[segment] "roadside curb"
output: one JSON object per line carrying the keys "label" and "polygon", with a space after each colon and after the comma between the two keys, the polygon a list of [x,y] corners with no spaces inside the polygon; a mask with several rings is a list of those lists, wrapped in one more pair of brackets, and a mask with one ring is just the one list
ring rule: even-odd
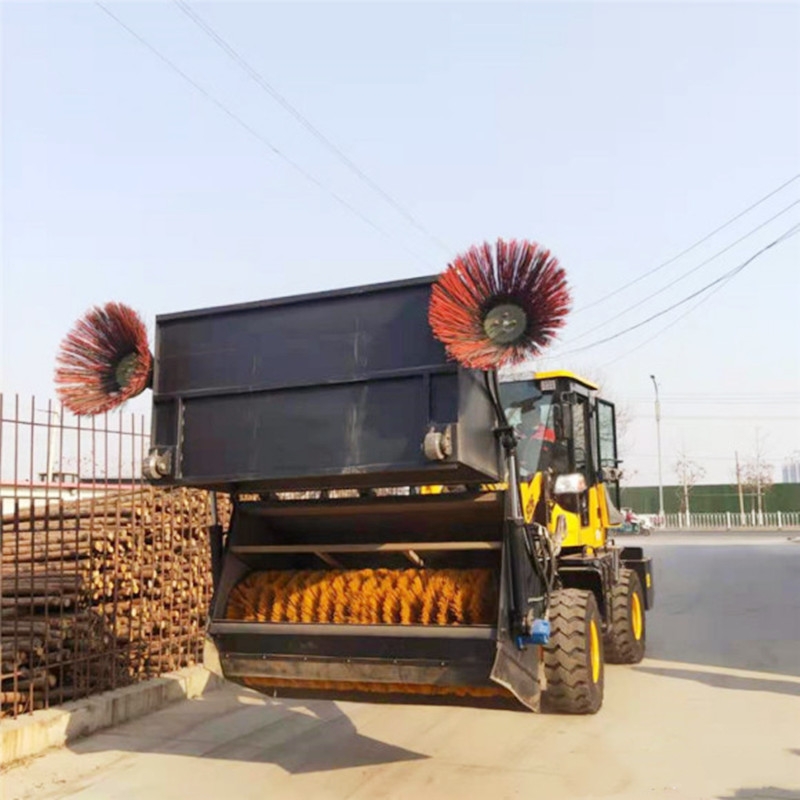
{"label": "roadside curb", "polygon": [[169,674],[131,686],[103,693],[85,699],[67,703],[55,708],[39,710],[16,719],[0,721],[0,767],[4,767],[18,760],[37,755],[50,748],[62,746],[78,738],[87,736],[101,729],[113,726],[146,715],[175,702],[198,697],[223,685],[225,681],[201,666],[185,668]]}

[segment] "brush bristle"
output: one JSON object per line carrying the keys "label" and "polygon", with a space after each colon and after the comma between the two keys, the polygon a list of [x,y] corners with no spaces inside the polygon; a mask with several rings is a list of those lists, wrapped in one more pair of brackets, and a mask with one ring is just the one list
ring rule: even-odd
{"label": "brush bristle", "polygon": [[149,346],[145,324],[134,310],[122,303],[110,302],[103,306],[90,309],[76,324],[63,340],[58,354],[55,380],[59,396],[66,407],[76,415],[93,415],[110,411],[144,391],[150,385],[153,359]]}
{"label": "brush bristle", "polygon": [[[552,340],[569,312],[571,300],[564,270],[548,250],[533,242],[498,239],[495,248],[486,243],[458,256],[448,267],[433,287],[429,311],[429,321],[434,334],[444,345],[449,356],[468,368],[489,370],[516,363],[539,354]],[[517,315],[518,333],[512,341],[494,341],[486,331],[487,315],[498,307],[509,308]]]}

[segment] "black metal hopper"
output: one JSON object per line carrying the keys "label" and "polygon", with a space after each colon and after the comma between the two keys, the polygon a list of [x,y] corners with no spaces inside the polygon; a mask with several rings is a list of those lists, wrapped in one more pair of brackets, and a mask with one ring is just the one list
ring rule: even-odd
{"label": "black metal hopper", "polygon": [[[441,344],[433,338],[426,318],[432,277],[161,316],[156,321],[152,447],[148,477],[166,485],[196,486],[225,491],[258,491],[494,481],[500,478],[498,447],[493,433],[494,417],[481,374],[464,370],[448,360]],[[425,436],[431,429],[451,436],[451,453],[432,461],[422,449]]]}

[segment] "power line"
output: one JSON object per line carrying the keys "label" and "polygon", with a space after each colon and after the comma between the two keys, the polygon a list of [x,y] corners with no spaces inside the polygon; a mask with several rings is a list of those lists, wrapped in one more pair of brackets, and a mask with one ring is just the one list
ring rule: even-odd
{"label": "power line", "polygon": [[[787,391],[785,392],[770,392],[767,397],[762,393],[755,393],[736,392],[733,396],[729,393],[694,392],[678,392],[670,394],[666,393],[660,395],[664,401],[679,402],[714,402],[718,401],[729,402],[778,402],[787,403],[800,398],[800,392]],[[644,402],[653,403],[652,395],[632,395],[628,398],[634,402]]]}
{"label": "power line", "polygon": [[597,305],[632,286],[664,268],[679,259],[693,250],[770,198],[781,191],[799,178],[800,172],[785,182],[721,225],[674,256],[596,300],[573,311],[573,316]]}
{"label": "power line", "polygon": [[[800,415],[772,415],[768,416],[764,415],[662,415],[661,419],[666,421],[673,420],[698,420],[713,421],[711,420],[762,422],[794,420],[800,420]],[[637,419],[652,419],[652,415],[646,414],[632,414],[630,418]]]}
{"label": "power line", "polygon": [[796,206],[800,204],[800,198],[787,206],[780,211],[713,255],[698,264],[675,278],[671,281],[642,299],[618,312],[614,316],[575,336],[570,342],[577,341],[610,324],[623,315],[637,308],[642,304],[664,292],[687,277],[718,258]]}
{"label": "power line", "polygon": [[327,194],[373,229],[403,249],[426,266],[436,269],[432,264],[396,239],[384,229],[370,219],[345,199],[324,184],[295,161],[277,148],[259,132],[192,78],[165,55],[116,15],[103,2],[96,2],[97,6],[141,44],[197,91],[242,128],[311,183]]}
{"label": "power line", "polygon": [[236,63],[241,67],[260,88],[270,96],[333,154],[352,172],[409,222],[415,228],[450,256],[454,250],[450,247],[419,222],[416,217],[372,179],[304,115],[281,94],[249,63],[193,9],[183,0],[173,0],[176,6],[199,28],[210,38]]}
{"label": "power line", "polygon": [[[728,456],[710,455],[696,454],[692,453],[693,458],[704,461],[716,461],[735,462],[735,456]],[[641,453],[628,453],[629,456],[633,458],[641,458],[654,459],[658,457],[657,454]]]}
{"label": "power line", "polygon": [[664,315],[708,291],[722,283],[725,283],[737,275],[756,259],[772,248],[800,232],[800,224],[796,224],[767,245],[760,249],[745,261],[699,289],[673,304],[641,321],[610,336],[587,345],[548,358],[560,358],[587,350],[612,341],[635,330]]}
{"label": "power line", "polygon": [[641,349],[651,342],[658,338],[669,329],[673,327],[710,299],[728,283],[734,277],[731,275],[693,305],[666,325],[661,328],[654,334],[647,338],[639,344],[610,361],[603,364],[601,368],[607,367],[627,357]]}
{"label": "power line", "polygon": [[661,328],[654,334],[647,338],[639,344],[611,360],[601,365],[601,369],[614,364],[638,351],[659,337],[665,332],[697,309],[701,305],[708,300],[728,282],[726,281],[696,303],[669,323]]}
{"label": "power line", "polygon": [[[756,400],[707,400],[669,399],[661,395],[661,403],[665,406],[681,405],[702,406],[797,406],[800,401],[796,400],[774,400],[767,398]],[[653,398],[636,400],[628,397],[627,401],[633,404],[638,405],[652,406],[653,402]]]}

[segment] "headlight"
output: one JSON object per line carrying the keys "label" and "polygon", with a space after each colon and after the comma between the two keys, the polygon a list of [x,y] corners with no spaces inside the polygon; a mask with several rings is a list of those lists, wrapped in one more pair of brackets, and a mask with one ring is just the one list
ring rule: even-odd
{"label": "headlight", "polygon": [[555,479],[553,491],[555,495],[568,494],[578,494],[588,489],[584,475],[580,473],[574,473],[572,474],[560,475]]}

